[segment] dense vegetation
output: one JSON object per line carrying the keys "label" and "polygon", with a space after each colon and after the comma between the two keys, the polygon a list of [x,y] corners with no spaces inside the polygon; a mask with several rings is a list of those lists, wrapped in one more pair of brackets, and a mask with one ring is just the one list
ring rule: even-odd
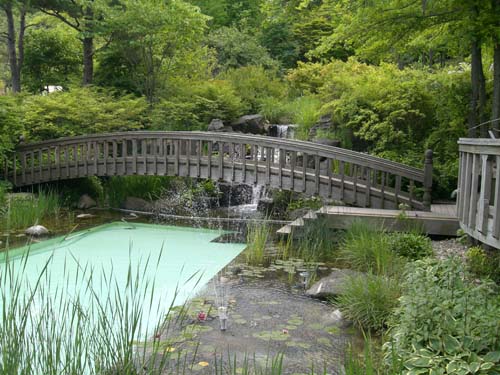
{"label": "dense vegetation", "polygon": [[[446,196],[454,189],[457,171],[457,137],[485,135],[488,128],[499,129],[499,120],[477,127],[479,123],[500,117],[500,62],[498,2],[456,1],[436,2],[404,0],[382,2],[315,0],[161,0],[28,0],[2,0],[0,24],[5,36],[0,52],[0,75],[6,95],[0,98],[0,157],[13,148],[21,134],[29,141],[76,134],[127,129],[205,129],[213,117],[229,121],[249,112],[260,112],[273,122],[294,122],[300,125],[297,135],[302,138],[310,137],[309,130],[321,115],[332,115],[332,125],[315,136],[341,139],[343,146],[420,166],[425,148],[434,148],[436,161],[437,195]],[[39,94],[55,87],[64,90],[44,97]]]}

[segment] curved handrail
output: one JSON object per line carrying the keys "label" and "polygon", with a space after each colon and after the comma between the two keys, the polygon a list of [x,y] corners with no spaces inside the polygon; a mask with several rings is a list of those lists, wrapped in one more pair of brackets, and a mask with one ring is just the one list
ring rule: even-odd
{"label": "curved handrail", "polygon": [[264,136],[243,134],[190,131],[133,131],[127,132],[104,133],[61,138],[22,145],[18,146],[17,151],[22,152],[31,151],[42,148],[70,145],[87,141],[100,141],[122,139],[155,139],[162,138],[167,139],[190,140],[255,144],[264,147],[282,148],[288,150],[322,157],[331,158],[347,162],[354,162],[359,165],[389,172],[420,182],[424,182],[424,171],[407,165],[367,154],[332,146],[324,145],[311,142],[295,140],[275,138]]}

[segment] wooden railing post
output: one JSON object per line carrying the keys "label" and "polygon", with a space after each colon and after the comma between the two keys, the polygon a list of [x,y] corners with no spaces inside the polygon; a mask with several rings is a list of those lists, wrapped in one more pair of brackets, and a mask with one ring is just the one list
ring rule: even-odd
{"label": "wooden railing post", "polygon": [[424,209],[428,211],[432,210],[431,209],[432,197],[433,170],[433,151],[429,149],[425,152],[424,173],[424,179],[423,184],[424,190],[423,201]]}

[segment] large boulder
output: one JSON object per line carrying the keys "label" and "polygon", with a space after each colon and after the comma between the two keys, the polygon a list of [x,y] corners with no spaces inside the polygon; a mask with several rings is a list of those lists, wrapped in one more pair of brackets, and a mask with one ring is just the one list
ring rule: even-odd
{"label": "large boulder", "polygon": [[96,201],[87,194],[85,194],[80,197],[80,198],[77,205],[78,209],[87,209],[92,208],[97,206],[97,205]]}
{"label": "large boulder", "polygon": [[258,114],[253,115],[246,115],[241,117],[235,121],[231,123],[231,126],[234,131],[238,132],[256,134],[268,134],[268,128],[269,124],[262,115]]}
{"label": "large boulder", "polygon": [[212,120],[209,125],[207,130],[213,132],[232,132],[233,130],[231,126],[229,126],[225,125],[223,121],[219,119],[212,119]]}
{"label": "large boulder", "polygon": [[37,237],[38,237],[50,234],[49,233],[48,229],[41,225],[35,225],[31,227],[30,227],[25,230],[25,234],[30,236]]}
{"label": "large boulder", "polygon": [[121,208],[124,209],[134,211],[148,212],[153,210],[153,204],[141,198],[133,197],[127,197],[123,203],[122,202]]}
{"label": "large boulder", "polygon": [[344,294],[344,283],[351,277],[362,276],[363,273],[355,271],[348,269],[338,269],[334,268],[328,276],[322,278],[306,291],[306,295],[316,298],[326,298],[333,297]]}
{"label": "large boulder", "polygon": [[313,139],[317,137],[318,131],[323,131],[327,132],[333,130],[334,130],[334,126],[333,122],[332,117],[331,115],[323,115],[325,116],[321,116],[318,122],[312,126],[309,132],[309,139]]}

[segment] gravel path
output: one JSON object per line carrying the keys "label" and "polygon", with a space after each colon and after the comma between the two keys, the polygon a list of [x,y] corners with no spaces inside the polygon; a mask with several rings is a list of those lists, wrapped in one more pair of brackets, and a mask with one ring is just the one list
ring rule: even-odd
{"label": "gravel path", "polygon": [[449,257],[456,256],[460,257],[464,262],[466,258],[466,254],[468,247],[457,240],[459,239],[448,239],[446,240],[436,241],[432,241],[432,246],[436,255],[437,259],[444,259]]}

